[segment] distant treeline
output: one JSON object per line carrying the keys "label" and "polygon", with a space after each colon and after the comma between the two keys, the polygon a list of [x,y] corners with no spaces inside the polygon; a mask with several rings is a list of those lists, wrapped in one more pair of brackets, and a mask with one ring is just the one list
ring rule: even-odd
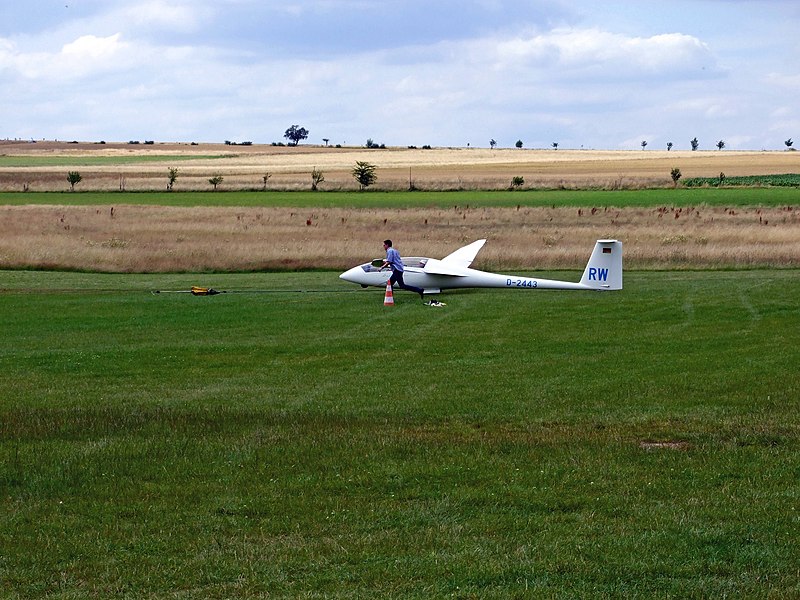
{"label": "distant treeline", "polygon": [[756,186],[795,187],[800,186],[800,174],[751,175],[749,176],[738,176],[726,177],[723,172],[717,177],[705,177],[687,178],[682,182],[685,187],[717,187],[722,185],[729,186]]}

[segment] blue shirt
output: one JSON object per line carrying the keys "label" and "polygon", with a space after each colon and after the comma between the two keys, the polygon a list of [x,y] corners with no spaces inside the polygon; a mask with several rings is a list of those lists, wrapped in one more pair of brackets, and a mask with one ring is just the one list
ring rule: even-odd
{"label": "blue shirt", "polygon": [[403,272],[404,268],[401,257],[398,251],[391,247],[387,249],[386,259],[393,271]]}

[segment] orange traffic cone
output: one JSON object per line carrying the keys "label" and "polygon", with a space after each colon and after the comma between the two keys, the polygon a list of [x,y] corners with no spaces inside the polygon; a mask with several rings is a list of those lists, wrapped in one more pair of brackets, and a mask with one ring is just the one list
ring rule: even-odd
{"label": "orange traffic cone", "polygon": [[387,281],[386,291],[385,292],[384,305],[386,306],[390,305],[394,305],[393,295],[393,291],[392,286],[390,281]]}

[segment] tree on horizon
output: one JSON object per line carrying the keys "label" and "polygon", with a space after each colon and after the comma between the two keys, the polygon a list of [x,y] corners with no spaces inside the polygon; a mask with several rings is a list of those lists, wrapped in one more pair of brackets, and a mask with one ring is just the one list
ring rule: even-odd
{"label": "tree on horizon", "polygon": [[297,146],[301,140],[307,139],[309,134],[308,130],[306,128],[295,125],[291,125],[285,132],[284,137],[290,141],[290,145]]}

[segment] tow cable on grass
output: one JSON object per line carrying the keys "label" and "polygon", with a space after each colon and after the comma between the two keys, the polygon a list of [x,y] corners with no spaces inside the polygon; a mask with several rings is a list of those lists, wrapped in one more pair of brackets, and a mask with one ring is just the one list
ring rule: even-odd
{"label": "tow cable on grass", "polygon": [[189,289],[183,290],[152,290],[151,294],[167,294],[171,293],[182,294],[191,294],[197,296],[209,296],[221,294],[255,294],[278,293],[353,293],[357,290],[293,290],[283,289],[265,290],[261,289],[247,290],[218,290],[211,288],[197,286],[193,286]]}
{"label": "tow cable on grass", "polygon": [[[240,290],[217,290],[213,288],[202,288],[194,285],[192,289],[180,290],[149,290],[152,295],[173,293],[186,294],[191,294],[199,296],[223,294],[278,294],[295,293],[299,294],[322,293],[344,294],[359,293],[357,289],[274,289],[266,290],[262,289]],[[27,294],[43,295],[76,294],[121,294],[142,293],[142,288],[32,288],[0,288],[0,295]]]}

